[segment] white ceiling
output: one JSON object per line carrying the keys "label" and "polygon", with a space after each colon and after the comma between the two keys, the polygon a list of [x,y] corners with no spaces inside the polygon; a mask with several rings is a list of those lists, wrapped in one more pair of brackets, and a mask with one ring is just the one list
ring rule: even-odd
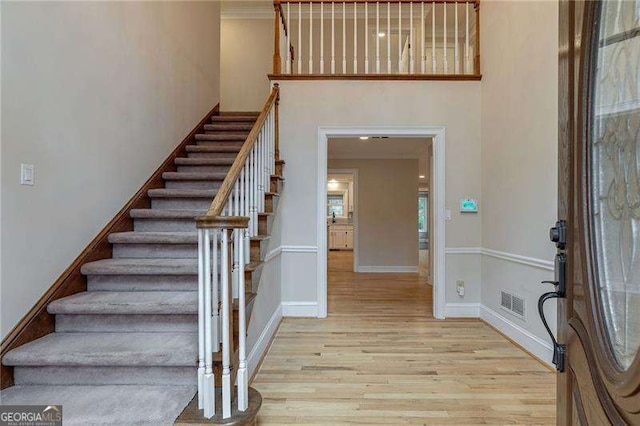
{"label": "white ceiling", "polygon": [[420,179],[421,184],[428,182],[427,151],[428,147],[431,142],[431,138],[410,138],[391,137],[383,139],[371,138],[367,140],[362,140],[358,138],[330,138],[328,142],[328,159],[410,159],[414,158],[419,160],[419,175],[425,175],[425,179]]}

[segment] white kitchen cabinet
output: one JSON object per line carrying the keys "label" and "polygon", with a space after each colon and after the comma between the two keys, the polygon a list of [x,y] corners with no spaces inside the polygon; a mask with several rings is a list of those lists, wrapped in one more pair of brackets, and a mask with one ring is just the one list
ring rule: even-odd
{"label": "white kitchen cabinet", "polygon": [[329,249],[338,250],[353,250],[353,242],[354,238],[353,233],[353,225],[330,225],[328,228],[328,233]]}

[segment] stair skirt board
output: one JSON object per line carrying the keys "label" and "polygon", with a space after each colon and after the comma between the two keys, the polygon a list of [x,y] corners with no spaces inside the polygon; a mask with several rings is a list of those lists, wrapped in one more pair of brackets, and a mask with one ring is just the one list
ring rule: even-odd
{"label": "stair skirt board", "polygon": [[[216,107],[188,136],[125,207],[81,254],[38,304],[2,344],[2,404],[63,404],[65,424],[113,423],[118,424],[171,424],[196,393],[198,345],[198,278],[196,217],[202,215],[210,205],[258,115],[218,115]],[[271,192],[265,195],[265,212],[258,215],[259,236],[252,238],[250,244],[250,262],[245,269],[247,318],[250,318],[264,266],[282,179],[275,175],[271,180]],[[275,332],[282,316],[282,308],[278,307],[251,352],[249,362],[254,370]],[[214,355],[214,374],[220,375],[220,352]],[[52,326],[35,331],[29,325],[44,322]],[[28,335],[44,337],[29,339]]]}

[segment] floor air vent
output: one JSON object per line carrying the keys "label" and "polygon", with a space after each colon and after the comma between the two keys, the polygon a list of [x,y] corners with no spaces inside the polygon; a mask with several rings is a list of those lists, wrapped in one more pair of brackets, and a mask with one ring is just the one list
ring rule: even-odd
{"label": "floor air vent", "polygon": [[524,320],[525,318],[525,303],[524,299],[518,296],[503,290],[501,292],[501,307],[505,310],[514,315]]}

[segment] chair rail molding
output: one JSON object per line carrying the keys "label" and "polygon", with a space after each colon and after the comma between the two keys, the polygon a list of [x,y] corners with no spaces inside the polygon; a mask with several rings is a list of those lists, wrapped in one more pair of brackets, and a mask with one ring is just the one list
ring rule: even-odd
{"label": "chair rail molding", "polygon": [[474,254],[478,254],[502,260],[516,263],[533,267],[550,271],[554,271],[554,263],[552,260],[548,260],[512,253],[500,251],[483,247],[447,247],[445,250],[446,254],[459,254],[463,255]]}

